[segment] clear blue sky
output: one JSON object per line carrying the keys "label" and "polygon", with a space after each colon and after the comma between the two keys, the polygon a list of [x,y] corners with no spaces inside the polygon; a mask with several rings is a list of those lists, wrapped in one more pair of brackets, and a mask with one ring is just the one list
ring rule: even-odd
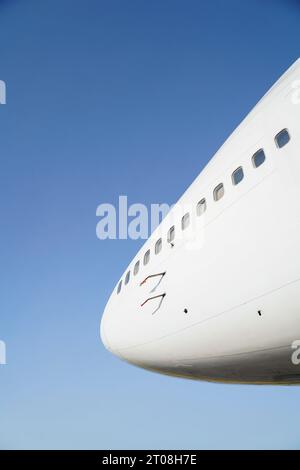
{"label": "clear blue sky", "polygon": [[121,362],[106,351],[99,340],[99,321],[107,299],[118,278],[142,242],[138,241],[101,241],[96,238],[96,207],[103,202],[116,202],[119,194],[127,194],[131,203],[175,202],[230,133],[268,88],[300,54],[300,2],[284,0],[212,0],[86,0],[0,0],[0,78],[7,82],[7,104],[0,107],[1,140],[0,153],[0,242],[1,291],[0,300],[0,339],[6,340],[8,365],[0,367],[0,448],[300,448],[300,429],[299,388],[218,385],[171,378],[150,373]]}

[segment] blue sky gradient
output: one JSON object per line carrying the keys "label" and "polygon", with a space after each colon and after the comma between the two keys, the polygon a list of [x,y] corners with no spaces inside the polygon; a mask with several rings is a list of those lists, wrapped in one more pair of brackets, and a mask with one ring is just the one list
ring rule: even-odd
{"label": "blue sky gradient", "polygon": [[271,85],[300,54],[300,5],[299,1],[261,0],[198,1],[194,0],[88,0],[0,1],[0,78],[7,82],[7,104],[0,107],[1,139],[0,203],[1,225],[0,235],[1,285],[0,308],[0,339],[7,343],[7,365],[0,367],[0,449],[65,448],[71,449],[182,448],[300,448],[299,388],[220,385],[182,380],[153,374],[123,363],[105,350],[99,339],[99,323],[108,295],[143,241],[101,241],[96,238],[96,207],[103,202],[116,203],[120,194],[128,195],[129,203],[140,202],[146,204],[176,201],[228,136]]}

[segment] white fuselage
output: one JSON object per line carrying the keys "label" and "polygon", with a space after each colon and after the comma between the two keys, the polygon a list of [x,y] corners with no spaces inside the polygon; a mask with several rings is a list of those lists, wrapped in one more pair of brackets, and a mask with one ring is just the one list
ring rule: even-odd
{"label": "white fuselage", "polygon": [[[300,61],[298,60],[271,89],[224,144],[147,241],[122,276],[122,288],[118,294],[116,286],[108,302],[101,323],[101,337],[107,349],[127,361],[141,367],[162,373],[194,379],[244,383],[269,383],[292,384],[300,383],[300,367],[292,359],[294,342],[300,338],[300,99],[297,87],[300,83]],[[291,139],[279,149],[274,137],[285,128]],[[262,148],[266,160],[256,168],[252,157]],[[244,178],[237,185],[233,184],[233,172],[242,166]],[[219,200],[215,200],[214,189],[222,182],[225,194]],[[190,225],[182,231],[182,216],[189,212]],[[167,240],[168,230],[175,225],[175,237],[171,244]],[[197,204],[205,198],[206,210],[201,214],[197,213]],[[155,243],[162,237],[162,250],[155,255]],[[143,257],[150,249],[150,259],[147,265],[143,265]],[[134,276],[133,267],[140,260],[139,272]],[[124,279],[130,270],[130,281],[125,286]]]}

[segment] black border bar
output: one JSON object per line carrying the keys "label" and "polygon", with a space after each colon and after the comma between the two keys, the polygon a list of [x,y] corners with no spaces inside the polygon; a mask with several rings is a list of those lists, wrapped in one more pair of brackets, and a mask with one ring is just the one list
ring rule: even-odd
{"label": "black border bar", "polygon": [[25,463],[44,465],[68,464],[73,463],[78,467],[85,468],[86,465],[105,468],[111,465],[116,467],[120,466],[124,468],[139,468],[146,465],[150,468],[155,465],[182,467],[190,466],[194,467],[209,464],[216,464],[223,465],[227,463],[234,464],[250,464],[258,463],[267,465],[274,461],[278,464],[282,464],[286,467],[289,461],[296,462],[300,462],[300,451],[296,450],[286,451],[265,451],[247,450],[243,451],[225,450],[216,451],[196,450],[95,450],[88,451],[80,450],[47,450],[43,451],[25,450],[0,450],[0,467],[5,469],[15,465],[22,465],[22,469]]}

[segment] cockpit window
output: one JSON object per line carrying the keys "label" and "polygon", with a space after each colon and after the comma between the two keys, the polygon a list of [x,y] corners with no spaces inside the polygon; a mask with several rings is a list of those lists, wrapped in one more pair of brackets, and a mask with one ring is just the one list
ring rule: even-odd
{"label": "cockpit window", "polygon": [[174,241],[175,237],[175,226],[172,226],[169,230],[168,232],[167,239],[168,242],[171,243]]}
{"label": "cockpit window", "polygon": [[134,275],[137,275],[139,271],[140,263],[140,261],[137,261],[134,267]]}
{"label": "cockpit window", "polygon": [[260,149],[254,154],[252,158],[252,162],[254,167],[257,168],[264,163],[265,159],[266,159],[265,154],[263,149]]}
{"label": "cockpit window", "polygon": [[144,257],[143,262],[144,265],[147,265],[149,263],[150,259],[150,250],[149,250],[145,253]]}
{"label": "cockpit window", "polygon": [[126,286],[129,282],[130,278],[130,271],[128,271],[125,278],[125,284]]}
{"label": "cockpit window", "polygon": [[221,199],[224,195],[224,186],[221,182],[214,190],[213,196],[214,194],[214,200],[217,201]]}
{"label": "cockpit window", "polygon": [[155,245],[155,254],[159,254],[159,253],[162,249],[162,240],[160,237],[159,241],[158,239]]}
{"label": "cockpit window", "polygon": [[278,148],[282,148],[284,146],[290,141],[290,137],[289,133],[287,129],[282,129],[275,137],[275,141]]}
{"label": "cockpit window", "polygon": [[117,292],[117,294],[119,294],[121,290],[122,286],[122,280],[121,280],[118,285]]}
{"label": "cockpit window", "polygon": [[184,230],[189,226],[190,222],[190,215],[191,214],[187,213],[182,217],[181,226],[182,224],[182,230]]}
{"label": "cockpit window", "polygon": [[204,198],[200,200],[197,205],[196,210],[197,216],[201,216],[206,210],[206,202],[205,198]]}
{"label": "cockpit window", "polygon": [[232,174],[232,179],[233,185],[238,185],[244,178],[244,174],[243,169],[242,167],[238,167]]}

